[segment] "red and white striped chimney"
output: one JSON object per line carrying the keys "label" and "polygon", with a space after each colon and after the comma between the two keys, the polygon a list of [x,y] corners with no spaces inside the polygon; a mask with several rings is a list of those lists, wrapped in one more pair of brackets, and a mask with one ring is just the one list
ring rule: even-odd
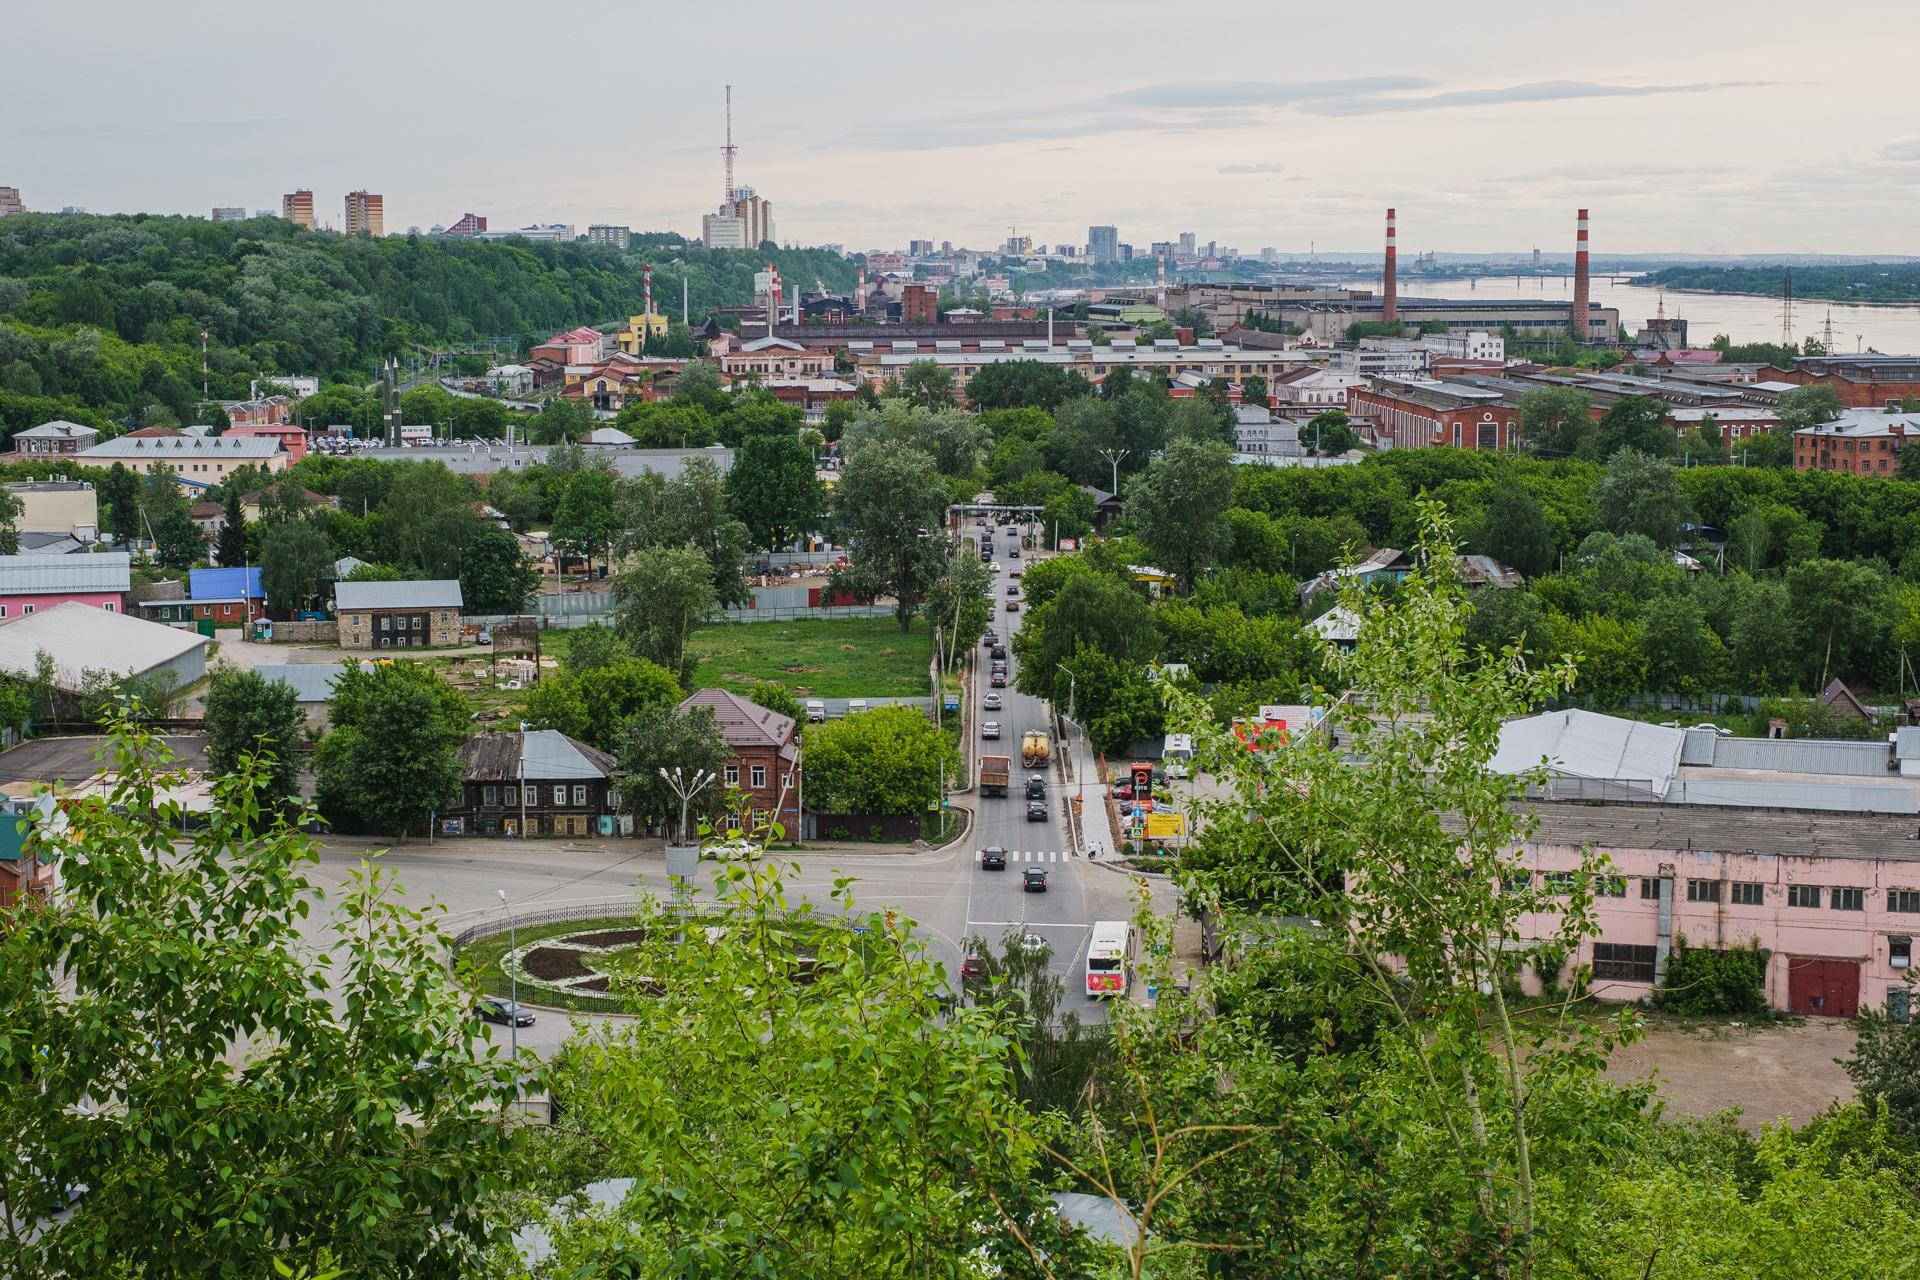
{"label": "red and white striped chimney", "polygon": [[1591,339],[1589,310],[1590,288],[1589,265],[1589,211],[1583,207],[1578,213],[1571,324],[1572,336],[1577,343],[1586,343]]}
{"label": "red and white striped chimney", "polygon": [[856,313],[864,313],[867,291],[867,281],[865,267],[861,265],[858,271],[856,290],[854,301],[854,309]]}
{"label": "red and white striped chimney", "polygon": [[1386,212],[1386,231],[1383,288],[1382,322],[1386,324],[1397,323],[1397,257],[1396,234],[1396,210],[1390,207]]}
{"label": "red and white striped chimney", "polygon": [[643,266],[643,298],[644,314],[650,317],[654,311],[651,282],[651,264],[646,262]]}

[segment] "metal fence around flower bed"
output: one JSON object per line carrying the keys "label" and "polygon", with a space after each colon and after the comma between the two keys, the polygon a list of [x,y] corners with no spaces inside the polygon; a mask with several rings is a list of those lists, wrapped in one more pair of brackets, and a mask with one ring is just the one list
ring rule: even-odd
{"label": "metal fence around flower bed", "polygon": [[449,940],[456,951],[478,939],[506,933],[514,929],[539,927],[545,924],[637,915],[641,908],[636,900],[628,898],[596,903],[581,903],[566,907],[527,912],[517,912],[509,919],[505,914],[497,912],[454,933]]}

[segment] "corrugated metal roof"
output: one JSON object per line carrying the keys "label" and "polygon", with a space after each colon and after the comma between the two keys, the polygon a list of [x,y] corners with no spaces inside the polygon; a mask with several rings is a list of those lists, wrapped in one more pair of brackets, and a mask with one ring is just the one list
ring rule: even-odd
{"label": "corrugated metal roof", "polygon": [[116,676],[135,675],[154,669],[208,643],[200,635],[74,602],[68,602],[30,614],[0,621],[0,670],[23,676],[32,674],[38,653],[44,650],[54,657],[57,682],[65,689],[77,688],[85,671],[107,671]]}
{"label": "corrugated metal roof", "polygon": [[1650,783],[1653,794],[1664,795],[1679,766],[1685,731],[1570,708],[1512,721],[1503,727],[1498,750],[1488,767],[1495,773],[1517,774],[1539,766],[1544,758],[1551,772],[1577,778],[1634,780]]}
{"label": "corrugated metal roof", "polygon": [[267,458],[283,452],[280,441],[276,437],[239,436],[199,437],[182,435],[173,437],[121,437],[101,442],[75,455],[81,458],[157,458],[164,461],[218,457],[227,459]]}
{"label": "corrugated metal roof", "polygon": [[26,554],[0,556],[0,594],[33,594],[67,592],[126,592],[130,586],[130,554],[125,552],[104,552],[94,554],[57,556]]}
{"label": "corrugated metal roof", "polygon": [[341,610],[427,608],[460,608],[464,602],[458,580],[425,580],[389,582],[339,582],[335,588],[336,609]]}
{"label": "corrugated metal roof", "polygon": [[589,780],[610,777],[616,764],[612,757],[554,730],[536,730],[527,732],[482,733],[462,743],[457,752],[463,766],[463,777],[470,782],[499,782],[523,779],[534,782]]}
{"label": "corrugated metal roof", "polygon": [[99,431],[95,428],[65,420],[52,420],[32,428],[17,432],[13,438],[78,438],[82,436],[93,438],[99,436]]}
{"label": "corrugated metal roof", "polygon": [[264,679],[284,683],[294,690],[297,701],[304,703],[324,702],[330,699],[335,685],[343,672],[343,664],[315,663],[298,663],[294,664],[266,664],[251,669]]}
{"label": "corrugated metal roof", "polygon": [[264,596],[261,577],[262,571],[260,567],[239,567],[235,568],[196,568],[189,571],[189,598],[194,601],[257,599]]}

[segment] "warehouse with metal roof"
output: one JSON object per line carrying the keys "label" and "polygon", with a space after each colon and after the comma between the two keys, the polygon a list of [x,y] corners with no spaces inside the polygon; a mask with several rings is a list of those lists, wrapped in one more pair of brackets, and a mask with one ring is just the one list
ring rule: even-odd
{"label": "warehouse with metal roof", "polygon": [[194,633],[69,601],[25,616],[0,619],[0,672],[24,678],[33,676],[39,655],[44,652],[53,658],[55,686],[68,693],[80,690],[88,673],[103,672],[115,678],[168,676],[176,690],[191,685],[205,676],[208,639]]}

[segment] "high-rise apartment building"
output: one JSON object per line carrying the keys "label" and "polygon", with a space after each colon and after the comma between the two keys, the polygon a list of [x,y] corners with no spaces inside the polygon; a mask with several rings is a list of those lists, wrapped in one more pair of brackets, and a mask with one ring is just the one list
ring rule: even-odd
{"label": "high-rise apartment building", "polygon": [[592,224],[587,228],[586,237],[588,244],[613,247],[623,250],[629,248],[631,236],[630,228],[624,225]]}
{"label": "high-rise apartment building", "polygon": [[297,225],[310,230],[315,226],[314,215],[313,192],[302,189],[283,196],[281,216]]}
{"label": "high-rise apartment building", "polygon": [[1181,232],[1178,238],[1178,251],[1180,255],[1191,257],[1196,255],[1197,243],[1197,235],[1193,232]]}
{"label": "high-rise apartment building", "polygon": [[345,201],[345,230],[348,235],[366,234],[378,239],[384,235],[383,195],[354,190],[348,194]]}
{"label": "high-rise apartment building", "polygon": [[0,186],[0,216],[25,213],[26,209],[23,202],[18,188],[7,186]]}
{"label": "high-rise apartment building", "polygon": [[759,197],[752,188],[742,187],[736,189],[736,199],[731,208],[732,215],[743,223],[743,231],[746,247],[756,248],[765,242],[775,240],[772,206],[771,202]]}
{"label": "high-rise apartment building", "polygon": [[726,210],[728,206],[723,206],[721,212],[704,215],[702,221],[702,240],[710,248],[747,248],[745,221]]}
{"label": "high-rise apartment building", "polygon": [[934,243],[929,239],[911,239],[909,243],[909,257],[922,258],[932,256],[934,249]]}
{"label": "high-rise apartment building", "polygon": [[1117,227],[1110,225],[1093,225],[1088,228],[1087,257],[1096,265],[1109,264],[1118,261],[1118,250]]}
{"label": "high-rise apartment building", "polygon": [[216,222],[228,222],[245,220],[247,215],[244,207],[230,206],[214,206],[211,211],[211,221]]}

